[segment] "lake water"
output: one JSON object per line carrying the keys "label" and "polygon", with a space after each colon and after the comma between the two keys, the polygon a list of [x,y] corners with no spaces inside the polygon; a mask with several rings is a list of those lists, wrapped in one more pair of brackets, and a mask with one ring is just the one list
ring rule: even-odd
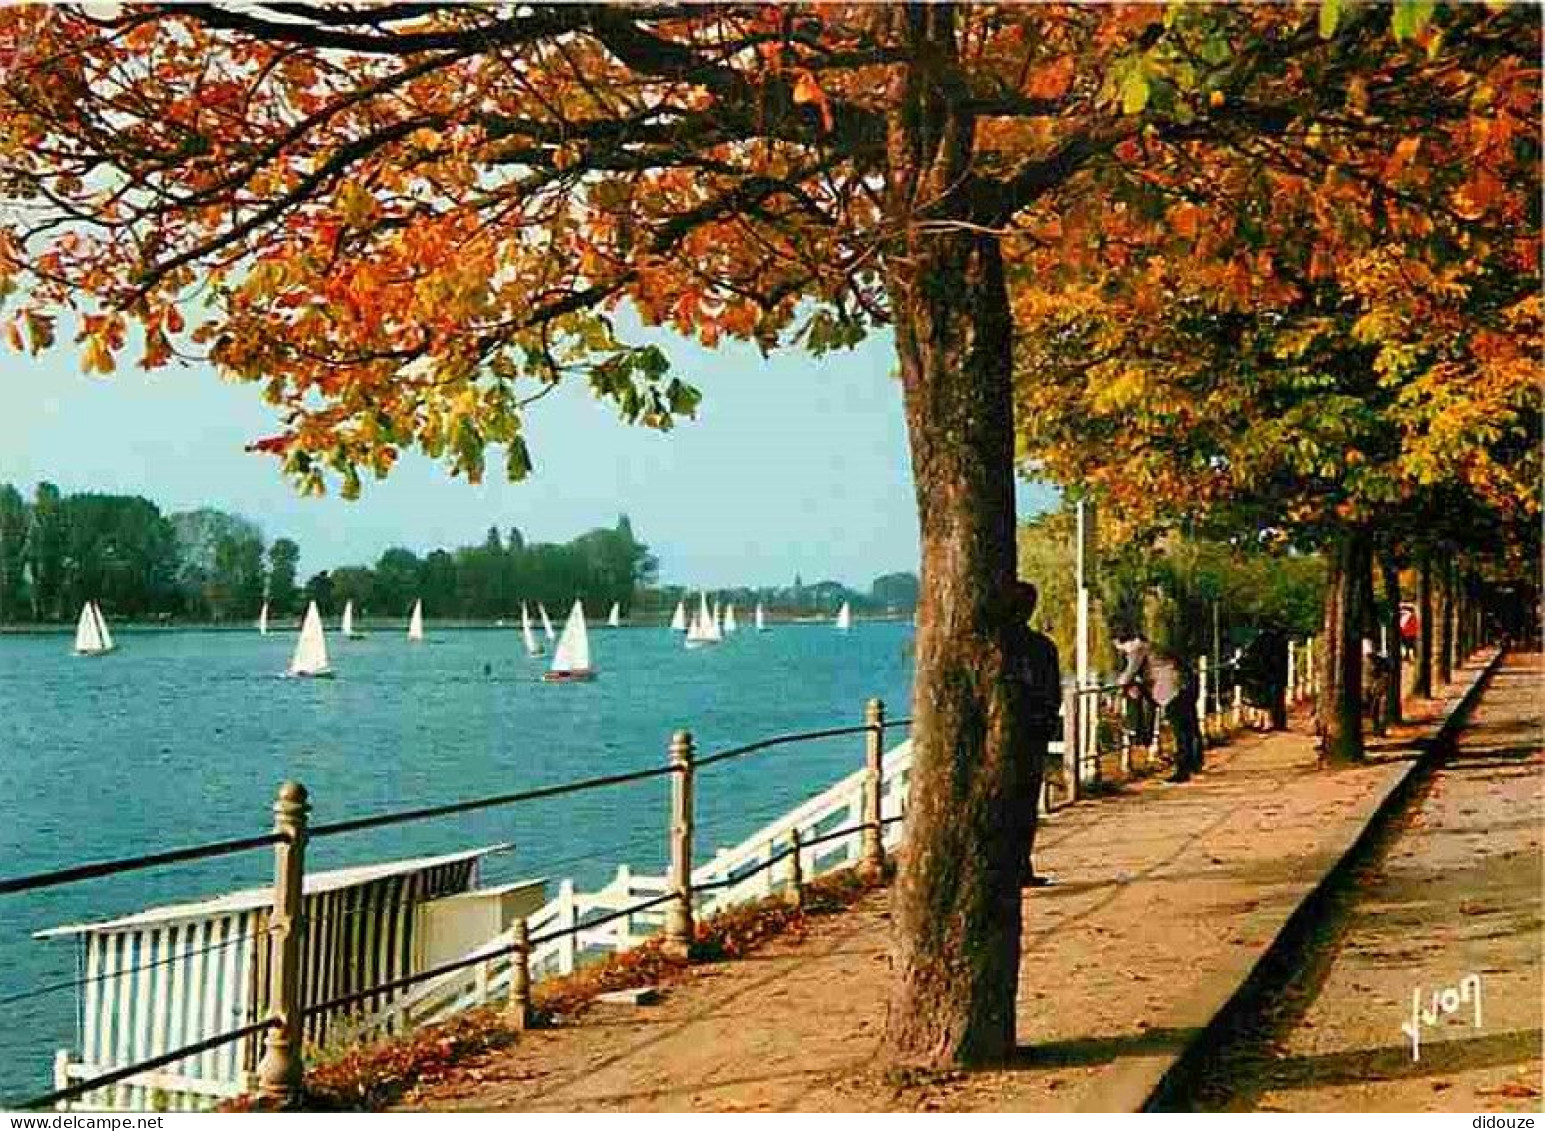
{"label": "lake water", "polygon": [[[592,684],[552,685],[539,682],[546,661],[524,657],[516,630],[430,629],[427,643],[411,646],[398,629],[347,642],[331,636],[336,681],[279,680],[295,642],[291,633],[118,631],[118,652],[101,658],[75,658],[67,635],[0,637],[0,877],[267,831],[276,786],[290,777],[309,787],[316,823],[660,765],[673,729],[691,728],[702,753],[779,733],[861,723],[864,700],[878,694],[896,717],[908,713],[912,671],[910,624],[866,623],[843,635],[824,625],[779,625],[763,635],[744,630],[717,647],[688,651],[665,629],[591,630],[592,656],[602,675]],[[77,997],[73,990],[16,999],[52,982],[77,977],[75,944],[31,940],[31,931],[268,882],[272,856],[265,850],[197,864],[169,867],[0,899],[0,1098],[47,1089],[53,1050],[75,1044]],[[484,883],[522,876],[571,877],[593,887],[623,862],[658,873],[664,869],[668,778],[318,841],[307,861],[317,869],[514,841],[516,851],[484,863]],[[862,764],[863,735],[781,747],[706,769],[697,779],[698,853],[734,843],[760,824]]]}

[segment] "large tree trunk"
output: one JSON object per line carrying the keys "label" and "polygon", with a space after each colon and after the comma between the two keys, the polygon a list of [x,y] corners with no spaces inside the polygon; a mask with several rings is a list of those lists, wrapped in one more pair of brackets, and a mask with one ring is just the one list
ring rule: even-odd
{"label": "large tree trunk", "polygon": [[1436,565],[1434,578],[1435,584],[1436,607],[1434,615],[1433,654],[1433,682],[1436,688],[1444,687],[1451,681],[1452,669],[1451,664],[1453,619],[1453,576],[1451,563],[1445,555]]}
{"label": "large tree trunk", "polygon": [[1413,694],[1424,699],[1431,699],[1433,694],[1433,644],[1434,640],[1433,621],[1435,609],[1433,587],[1433,564],[1430,550],[1423,548],[1419,562],[1417,608],[1419,621],[1416,653],[1414,659],[1416,680]]}
{"label": "large tree trunk", "polygon": [[1379,552],[1379,562],[1387,604],[1385,633],[1388,643],[1386,648],[1389,676],[1386,694],[1386,723],[1393,725],[1402,722],[1403,678],[1402,638],[1400,631],[1400,612],[1401,598],[1398,561],[1393,547],[1386,544]]}
{"label": "large tree trunk", "polygon": [[1362,727],[1362,628],[1366,614],[1363,603],[1371,562],[1371,536],[1367,528],[1356,525],[1339,534],[1330,547],[1322,637],[1325,642],[1318,659],[1321,694],[1317,704],[1319,728],[1323,743],[1322,758],[1328,763],[1351,763],[1363,760],[1364,750]]}
{"label": "large tree trunk", "polygon": [[969,173],[973,126],[955,70],[953,14],[947,7],[904,8],[915,60],[902,76],[889,136],[887,203],[896,240],[886,250],[886,273],[904,392],[922,545],[922,592],[917,640],[912,733],[914,756],[908,812],[908,838],[893,899],[893,985],[886,1025],[886,1050],[893,1065],[930,1067],[1000,1062],[1013,1053],[1021,926],[1020,879],[1035,805],[1021,787],[1024,749],[1020,721],[1005,679],[1003,596],[1015,570],[1012,401],[1012,322],[997,238],[951,219],[984,222],[960,196]]}

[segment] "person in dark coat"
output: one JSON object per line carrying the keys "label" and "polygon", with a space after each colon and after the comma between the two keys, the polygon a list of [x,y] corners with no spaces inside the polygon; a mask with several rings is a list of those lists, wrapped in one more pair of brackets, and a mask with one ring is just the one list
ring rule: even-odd
{"label": "person in dark coat", "polygon": [[[1026,735],[1025,747],[1019,762],[1022,794],[1032,815],[1037,814],[1050,743],[1060,734],[1061,678],[1057,647],[1049,637],[1029,627],[1038,602],[1038,589],[1029,582],[1015,581],[1007,601],[1006,657],[1008,678],[1021,696],[1019,705]],[[1036,819],[1028,829],[1022,886],[1043,887],[1051,880],[1035,872],[1032,860]]]}
{"label": "person in dark coat", "polygon": [[1186,781],[1203,767],[1203,743],[1196,708],[1196,688],[1194,678],[1178,656],[1167,650],[1154,648],[1140,632],[1121,642],[1128,658],[1126,667],[1117,679],[1117,686],[1131,694],[1145,695],[1153,701],[1169,723],[1176,742],[1176,768],[1169,781],[1177,783]]}
{"label": "person in dark coat", "polygon": [[1391,674],[1389,661],[1376,647],[1372,639],[1364,638],[1362,642],[1362,670],[1363,714],[1368,719],[1373,735],[1381,737],[1386,736],[1388,716],[1387,703],[1388,686]]}
{"label": "person in dark coat", "polygon": [[1286,697],[1288,666],[1287,637],[1281,630],[1269,627],[1260,631],[1243,649],[1239,659],[1238,674],[1241,684],[1244,701],[1251,706],[1269,712],[1273,731],[1287,728],[1287,706]]}

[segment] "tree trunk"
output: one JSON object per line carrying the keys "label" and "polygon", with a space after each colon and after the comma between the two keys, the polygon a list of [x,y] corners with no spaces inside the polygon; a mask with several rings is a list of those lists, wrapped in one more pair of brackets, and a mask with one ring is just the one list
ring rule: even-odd
{"label": "tree trunk", "polygon": [[1386,545],[1380,551],[1379,560],[1387,606],[1386,612],[1387,658],[1389,674],[1386,702],[1386,723],[1398,724],[1402,721],[1403,673],[1402,637],[1400,631],[1400,612],[1401,598],[1398,563],[1393,546]]}
{"label": "tree trunk", "polygon": [[1321,694],[1317,704],[1318,722],[1323,744],[1322,757],[1327,763],[1346,764],[1364,760],[1362,724],[1362,630],[1365,614],[1363,599],[1371,563],[1371,535],[1366,527],[1356,526],[1349,528],[1333,541],[1330,550],[1322,636],[1324,644],[1318,659]]}
{"label": "tree trunk", "polygon": [[955,69],[953,13],[943,6],[911,6],[896,13],[907,21],[914,61],[901,76],[888,136],[887,207],[895,237],[886,250],[886,282],[894,320],[920,525],[922,593],[917,636],[912,735],[914,755],[908,811],[908,839],[893,897],[893,981],[884,1038],[892,1065],[929,1067],[1000,1062],[1013,1054],[1021,927],[1020,881],[1035,804],[1021,786],[1025,735],[1005,678],[1003,595],[1015,572],[1012,398],[1012,327],[1001,254],[995,237],[948,220],[991,221],[971,215],[960,186],[968,181],[973,125]]}
{"label": "tree trunk", "polygon": [[1421,553],[1419,563],[1417,609],[1419,621],[1416,653],[1414,659],[1416,680],[1413,694],[1424,699],[1431,699],[1433,692],[1433,633],[1434,601],[1431,552],[1424,548]]}
{"label": "tree trunk", "polygon": [[1446,687],[1452,676],[1451,656],[1452,652],[1453,608],[1453,577],[1451,564],[1446,556],[1437,564],[1435,574],[1436,606],[1434,620],[1433,661],[1433,681],[1436,688]]}

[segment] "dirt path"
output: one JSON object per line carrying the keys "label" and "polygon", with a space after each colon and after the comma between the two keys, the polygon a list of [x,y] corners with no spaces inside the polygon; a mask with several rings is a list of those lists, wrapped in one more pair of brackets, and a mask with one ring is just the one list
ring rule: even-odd
{"label": "dirt path", "polygon": [[[1545,705],[1541,699],[1542,657],[1537,653],[1510,656],[1486,689],[1451,758],[1437,771],[1384,854],[1349,892],[1319,958],[1271,1007],[1270,1030],[1255,1033],[1256,1060],[1242,1054],[1218,1076],[1235,1080],[1233,1092],[1216,1091],[1209,1105],[1236,1110],[1516,1111],[1541,1109],[1542,975],[1542,808],[1545,804]],[[1425,1010],[1432,1011],[1432,996],[1474,974],[1480,977],[1482,1008],[1480,1028],[1470,1004],[1420,1027],[1419,1061],[1402,1026],[1411,1020],[1413,991],[1420,989]]]}
{"label": "dirt path", "polygon": [[840,918],[819,921],[801,942],[777,942],[745,960],[695,968],[691,978],[648,1007],[593,1007],[570,1025],[531,1034],[443,1084],[409,1097],[404,1107],[475,1110],[842,1110],[865,1109],[1056,1110],[1121,1107],[1140,1101],[1151,1078],[1217,1009],[1219,993],[1253,965],[1285,918],[1361,828],[1369,809],[1401,774],[1414,749],[1394,741],[1375,764],[1333,773],[1317,772],[1307,734],[1251,737],[1209,754],[1208,772],[1187,785],[1146,784],[1059,812],[1042,832],[1038,863],[1058,884],[1028,894],[1020,1009],[1021,1062],[1009,1070],[962,1075],[896,1091],[872,1071],[889,986],[887,896],[877,893]]}

